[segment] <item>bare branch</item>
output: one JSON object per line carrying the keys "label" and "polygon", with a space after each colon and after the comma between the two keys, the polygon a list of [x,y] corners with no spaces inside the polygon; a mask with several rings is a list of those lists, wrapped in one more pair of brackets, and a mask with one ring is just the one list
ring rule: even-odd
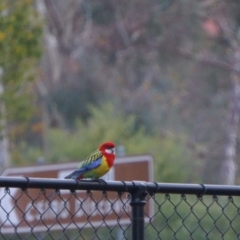
{"label": "bare branch", "polygon": [[187,59],[193,60],[198,62],[201,64],[223,69],[224,70],[230,72],[235,72],[236,74],[240,74],[240,69],[236,68],[232,65],[231,64],[217,59],[209,54],[203,53],[205,54],[199,53],[201,54],[195,54],[181,50],[178,50],[178,54],[183,57]]}
{"label": "bare branch", "polygon": [[126,30],[124,26],[121,14],[119,8],[117,7],[115,12],[115,16],[117,28],[122,39],[124,43],[125,47],[129,47],[131,43],[130,39]]}

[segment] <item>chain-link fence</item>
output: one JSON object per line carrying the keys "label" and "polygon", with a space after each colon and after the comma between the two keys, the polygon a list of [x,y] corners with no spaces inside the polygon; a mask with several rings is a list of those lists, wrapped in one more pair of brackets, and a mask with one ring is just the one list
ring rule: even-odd
{"label": "chain-link fence", "polygon": [[[188,184],[171,184],[138,182],[96,181],[81,181],[52,179],[0,177],[0,239],[99,239],[131,239],[136,240],[151,239],[202,239],[240,239],[240,198],[240,186],[227,186]],[[54,190],[53,194],[49,194]]]}

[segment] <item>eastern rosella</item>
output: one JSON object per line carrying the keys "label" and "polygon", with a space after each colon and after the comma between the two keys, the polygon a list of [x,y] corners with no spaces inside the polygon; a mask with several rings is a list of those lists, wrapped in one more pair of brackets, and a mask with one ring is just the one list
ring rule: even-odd
{"label": "eastern rosella", "polygon": [[115,144],[111,142],[105,142],[100,146],[98,150],[93,153],[87,158],[83,161],[80,164],[76,170],[69,175],[64,178],[67,179],[75,179],[79,180],[84,178],[88,178],[97,179],[104,175],[110,170],[113,165],[115,158]]}

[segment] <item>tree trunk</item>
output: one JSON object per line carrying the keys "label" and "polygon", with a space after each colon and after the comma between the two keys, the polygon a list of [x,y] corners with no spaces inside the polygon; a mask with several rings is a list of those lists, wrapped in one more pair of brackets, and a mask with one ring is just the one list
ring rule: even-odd
{"label": "tree trunk", "polygon": [[[0,103],[0,172],[3,172],[4,169],[10,166],[10,160],[9,145],[9,141],[7,128],[6,119],[6,110],[5,103],[1,100]],[[1,68],[0,68],[0,99],[1,99],[4,92],[4,88],[2,83],[1,81],[3,73],[3,69]]]}
{"label": "tree trunk", "polygon": [[233,71],[231,72],[232,92],[231,100],[230,105],[230,113],[228,119],[228,125],[226,129],[226,143],[224,151],[225,155],[221,166],[220,177],[220,183],[225,184],[235,184],[236,173],[237,169],[236,158],[236,146],[238,134],[238,129],[240,114],[240,75],[238,71],[240,70],[240,49],[239,38],[237,37],[237,33],[234,28],[234,21],[223,16],[220,15],[218,19],[219,26],[220,26],[224,37],[228,42],[231,48],[232,55],[231,56],[231,63],[233,67]]}
{"label": "tree trunk", "polygon": [[[232,86],[232,98],[230,112],[230,116],[228,120],[229,121],[228,125],[225,150],[225,158],[222,164],[221,174],[220,178],[220,182],[226,184],[234,184],[235,182],[235,178],[237,169],[237,165],[235,161],[236,153],[236,145],[238,134],[238,129],[240,113],[240,76],[238,73],[234,72],[231,74]],[[237,71],[240,70],[240,47],[236,48],[233,54],[234,64],[233,62],[234,67]]]}

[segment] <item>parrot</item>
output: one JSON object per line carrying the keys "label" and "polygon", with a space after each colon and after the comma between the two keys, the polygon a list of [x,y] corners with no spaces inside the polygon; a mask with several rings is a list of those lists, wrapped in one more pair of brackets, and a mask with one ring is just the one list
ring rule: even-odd
{"label": "parrot", "polygon": [[[86,178],[90,178],[98,181],[101,182],[99,178],[104,175],[110,170],[113,165],[115,158],[115,144],[112,142],[104,142],[99,148],[88,157],[80,163],[77,169],[73,172],[65,177],[65,179],[71,179],[80,180]],[[51,199],[51,195],[56,194],[56,191],[52,191],[46,198]]]}
{"label": "parrot", "polygon": [[115,157],[115,144],[112,142],[104,142],[104,143],[100,145],[100,147],[83,161],[79,164],[78,168],[73,172],[65,177],[65,179],[73,179],[78,180],[86,178],[97,179],[98,179],[104,175],[110,170],[114,163]]}

